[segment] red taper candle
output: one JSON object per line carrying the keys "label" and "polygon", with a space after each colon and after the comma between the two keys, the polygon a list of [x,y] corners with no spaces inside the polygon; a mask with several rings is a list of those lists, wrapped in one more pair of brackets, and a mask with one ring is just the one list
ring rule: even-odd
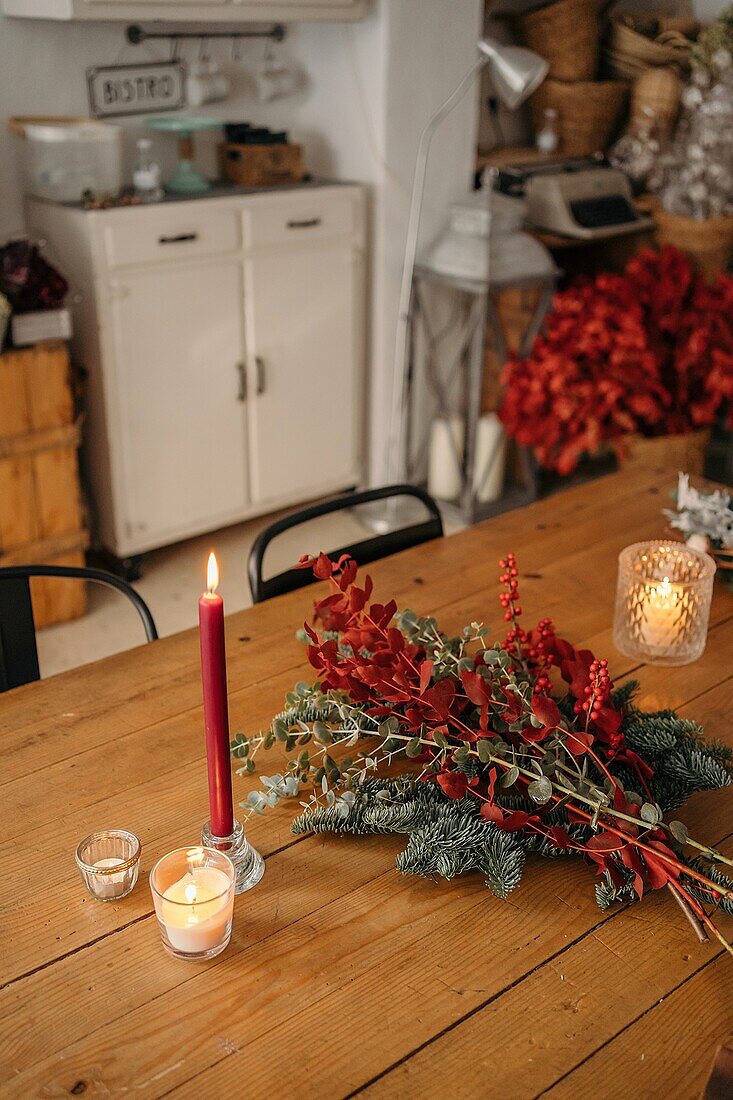
{"label": "red taper candle", "polygon": [[211,832],[218,837],[227,837],[232,834],[234,826],[229,732],[223,599],[216,591],[219,581],[217,561],[213,551],[208,558],[207,579],[207,591],[199,598],[200,647],[210,812]]}

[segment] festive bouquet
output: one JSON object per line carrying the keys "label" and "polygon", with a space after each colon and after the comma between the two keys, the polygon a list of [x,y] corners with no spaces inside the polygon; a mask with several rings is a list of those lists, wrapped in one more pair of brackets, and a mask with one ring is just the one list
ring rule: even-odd
{"label": "festive bouquet", "polygon": [[679,473],[676,497],[677,510],[665,509],[664,514],[670,521],[670,525],[681,531],[689,543],[694,539],[698,540],[693,545],[704,552],[709,552],[711,547],[729,549],[733,549],[733,501],[729,493],[721,489],[710,492],[703,492],[690,485],[689,474]]}
{"label": "festive bouquet", "polygon": [[733,500],[728,492],[721,489],[710,492],[703,492],[690,485],[689,474],[679,473],[676,497],[677,510],[663,509],[664,515],[670,520],[670,526],[682,532],[687,545],[699,551],[709,553],[716,559],[721,579],[733,587]]}
{"label": "festive bouquet", "polygon": [[710,425],[733,397],[733,278],[722,274],[710,285],[696,273],[683,253],[669,246],[658,253],[646,249],[629,261],[622,275],[604,274],[580,282],[557,294],[541,335],[537,337],[527,360],[512,353],[502,373],[505,392],[500,415],[509,432],[521,445],[532,447],[543,466],[569,474],[583,455],[620,436],[636,432],[652,436],[688,432]]}
{"label": "festive bouquet", "polygon": [[455,638],[441,632],[435,620],[373,600],[371,578],[359,585],[354,561],[345,556],[335,563],[323,554],[300,563],[331,583],[329,593],[315,604],[314,626],[304,626],[309,659],[319,678],[314,685],[299,683],[268,731],[250,737],[238,733],[232,744],[234,756],[245,761],[240,771],[255,772],[257,751],[281,741],[290,758],[284,772],[261,777],[262,789],[250,792],[245,806],[260,814],[308,786],[313,789],[293,827],[294,832],[327,831],[346,834],[405,833],[409,839],[396,864],[402,872],[449,877],[471,869],[481,870],[491,891],[503,899],[518,885],[527,853],[581,856],[597,873],[596,895],[599,906],[639,899],[647,889],[668,888],[702,939],[712,933],[733,953],[712,921],[711,908],[733,913],[733,880],[719,869],[733,861],[691,837],[683,822],[665,818],[693,792],[733,784],[733,750],[719,743],[704,742],[699,727],[669,711],[646,713],[632,706],[633,683],[614,689],[606,662],[560,638],[549,618],[527,632],[520,624],[518,572],[513,554],[500,562],[501,602],[508,632],[503,643],[488,645],[486,628],[474,621]]}

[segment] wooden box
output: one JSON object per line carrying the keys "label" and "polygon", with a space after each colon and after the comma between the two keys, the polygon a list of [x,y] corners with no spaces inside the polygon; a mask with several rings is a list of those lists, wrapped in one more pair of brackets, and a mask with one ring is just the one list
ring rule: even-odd
{"label": "wooden box", "polygon": [[[50,342],[0,354],[0,564],[83,564],[87,538],[84,527],[77,454],[81,433],[79,420],[75,420],[75,405],[71,384],[68,351],[64,343]],[[82,582],[55,580],[33,580],[32,589],[37,627],[81,615],[85,609],[85,587]]]}
{"label": "wooden box", "polygon": [[[32,578],[30,584],[36,629],[78,618],[85,614],[87,607],[86,586],[83,581],[71,578]],[[0,566],[37,564],[81,567],[85,566],[85,551],[89,542],[88,532],[78,531],[70,534],[27,545],[0,556]]]}
{"label": "wooden box", "polygon": [[250,145],[230,143],[221,143],[219,149],[221,176],[240,186],[250,187],[269,186],[300,181],[304,177],[302,146],[297,144]]}

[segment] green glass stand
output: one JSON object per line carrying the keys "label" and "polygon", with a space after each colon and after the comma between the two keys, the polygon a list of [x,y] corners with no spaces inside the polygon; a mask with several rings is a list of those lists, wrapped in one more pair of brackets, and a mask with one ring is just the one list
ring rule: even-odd
{"label": "green glass stand", "polygon": [[218,120],[206,118],[190,117],[156,117],[146,120],[146,126],[152,130],[175,134],[178,139],[178,149],[179,163],[176,171],[165,187],[167,191],[178,194],[199,194],[208,190],[212,185],[196,168],[193,159],[194,155],[193,134],[198,131],[216,129],[222,125]]}

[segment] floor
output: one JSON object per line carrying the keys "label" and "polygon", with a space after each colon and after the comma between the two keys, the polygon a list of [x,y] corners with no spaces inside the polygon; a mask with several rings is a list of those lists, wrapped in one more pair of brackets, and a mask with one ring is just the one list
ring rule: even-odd
{"label": "floor", "polygon": [[[256,535],[276,517],[266,516],[150,553],[144,561],[142,579],[134,585],[149,605],[161,637],[194,626],[197,621],[197,599],[205,584],[205,568],[209,551],[214,548],[220,563],[221,587],[227,614],[251,605],[246,568],[249,549]],[[83,618],[39,631],[38,644],[41,673],[44,677],[130,648],[145,641],[140,619],[124,597],[99,585],[89,585],[89,611]],[[336,548],[372,535],[352,512],[346,511],[317,520],[279,536],[267,552],[264,572],[267,577],[290,567],[302,553]]]}

